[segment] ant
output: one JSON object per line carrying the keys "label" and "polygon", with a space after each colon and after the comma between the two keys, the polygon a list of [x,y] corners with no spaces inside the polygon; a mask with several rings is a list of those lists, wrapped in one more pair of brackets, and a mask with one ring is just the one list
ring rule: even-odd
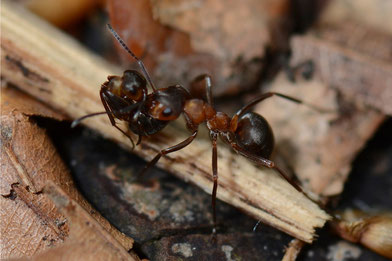
{"label": "ant", "polygon": [[[151,167],[155,165],[161,157],[173,152],[180,150],[192,143],[198,133],[198,126],[204,122],[207,126],[212,145],[212,170],[213,188],[212,192],[213,232],[216,233],[216,197],[218,185],[217,142],[218,136],[231,146],[233,150],[261,166],[274,169],[295,188],[309,198],[298,185],[294,182],[270,159],[274,146],[274,136],[270,126],[264,117],[249,110],[256,104],[270,97],[277,96],[299,104],[304,104],[301,100],[275,92],[266,92],[246,105],[236,112],[234,116],[230,118],[226,113],[215,111],[212,96],[212,90],[211,77],[206,74],[196,77],[190,84],[191,90],[204,84],[206,93],[206,100],[198,98],[193,98],[188,90],[179,85],[170,86],[165,88],[156,89],[143,63],[126,45],[126,44],[108,23],[108,28],[115,38],[122,46],[138,63],[144,75],[134,70],[125,70],[122,76],[108,76],[108,81],[102,84],[100,91],[100,97],[106,112],[93,113],[82,117],[72,122],[72,127],[76,126],[79,122],[85,118],[103,114],[107,114],[112,125],[129,138],[134,148],[135,144],[131,136],[116,125],[115,119],[126,121],[131,131],[139,137],[136,145],[140,144],[143,136],[148,136],[158,133],[170,122],[176,120],[182,113],[185,119],[187,129],[192,133],[189,137],[178,144],[162,150],[140,171],[142,175]],[[147,83],[152,88],[152,92],[148,94]],[[306,105],[315,109],[320,110],[312,105]]]}

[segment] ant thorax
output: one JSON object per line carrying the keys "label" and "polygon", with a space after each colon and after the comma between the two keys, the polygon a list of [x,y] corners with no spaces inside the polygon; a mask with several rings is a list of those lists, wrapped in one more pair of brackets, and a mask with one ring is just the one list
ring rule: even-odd
{"label": "ant thorax", "polygon": [[205,122],[206,122],[208,129],[214,132],[219,133],[223,133],[228,131],[230,126],[230,119],[228,115],[222,112],[216,112],[214,108],[203,100],[199,99],[191,99],[186,101],[183,110],[189,120],[193,125],[197,126]]}

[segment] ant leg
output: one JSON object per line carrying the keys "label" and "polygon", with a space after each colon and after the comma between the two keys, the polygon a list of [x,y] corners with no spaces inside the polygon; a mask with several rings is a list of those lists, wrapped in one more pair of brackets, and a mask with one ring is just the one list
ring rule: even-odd
{"label": "ant leg", "polygon": [[213,234],[217,233],[216,232],[216,198],[218,183],[218,177],[217,158],[217,140],[218,134],[214,132],[210,132],[210,135],[212,143],[212,164],[213,178],[213,182],[212,199],[213,221]]}
{"label": "ant leg", "polygon": [[299,185],[295,182],[281,169],[277,166],[275,164],[273,161],[260,157],[258,157],[246,151],[239,146],[234,142],[230,142],[231,147],[237,152],[243,156],[251,160],[257,164],[266,167],[271,168],[275,170],[290,184],[298,191],[300,192],[312,201],[313,201],[302,189]]}
{"label": "ant leg", "polygon": [[190,87],[192,96],[196,97],[200,97],[204,96],[200,93],[203,91],[204,92],[205,91],[207,101],[209,105],[213,107],[212,90],[211,76],[207,74],[203,74],[198,76],[191,82]]}
{"label": "ant leg", "polygon": [[147,164],[139,174],[138,176],[139,178],[145,174],[149,168],[155,165],[161,157],[168,154],[182,149],[190,144],[194,139],[197,135],[198,131],[198,129],[197,129],[193,131],[192,135],[185,140],[176,145],[173,146],[162,150]]}
{"label": "ant leg", "polygon": [[106,100],[103,94],[102,88],[100,91],[100,97],[103,105],[107,114],[112,125],[113,126],[116,128],[121,132],[127,137],[131,140],[132,144],[132,149],[134,149],[135,145],[133,140],[129,135],[116,125],[116,123],[113,116],[113,112],[110,109],[106,102]]}

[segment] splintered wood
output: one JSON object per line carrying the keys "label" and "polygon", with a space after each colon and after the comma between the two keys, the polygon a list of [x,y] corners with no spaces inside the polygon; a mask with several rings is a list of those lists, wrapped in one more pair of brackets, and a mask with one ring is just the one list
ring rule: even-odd
{"label": "splintered wood", "polygon": [[[23,10],[18,10],[2,1],[1,19],[2,32],[1,47],[2,77],[35,97],[74,118],[90,113],[103,110],[98,94],[100,86],[108,75],[120,72],[83,48],[70,38]],[[226,146],[219,146],[219,179],[218,198],[283,231],[306,242],[312,242],[315,236],[315,229],[323,226],[330,216],[302,194],[298,192],[273,171],[256,167],[248,160],[232,153]],[[194,141],[188,148],[161,159],[158,165],[172,172],[183,179],[198,185],[208,193],[212,192],[211,158],[211,148],[210,141],[201,138]],[[189,133],[169,125],[161,134],[144,141],[133,151],[146,159],[151,159],[159,150],[178,143],[187,137]],[[130,141],[114,128],[110,124],[109,120],[105,116],[88,119],[84,123],[88,126],[128,148],[132,147]]]}

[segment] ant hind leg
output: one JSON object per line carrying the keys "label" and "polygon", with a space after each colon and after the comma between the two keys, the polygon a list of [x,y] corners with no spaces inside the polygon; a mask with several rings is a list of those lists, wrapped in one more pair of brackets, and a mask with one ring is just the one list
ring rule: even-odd
{"label": "ant hind leg", "polygon": [[251,160],[257,164],[261,166],[267,167],[273,169],[279,173],[281,177],[282,177],[299,192],[301,193],[309,199],[314,202],[314,201],[310,196],[306,194],[300,186],[292,179],[280,168],[272,161],[258,156],[256,156],[248,152],[243,149],[237,144],[234,142],[230,142],[231,147],[240,154],[245,157]]}
{"label": "ant hind leg", "polygon": [[216,223],[217,225],[216,218],[216,199],[218,183],[218,176],[217,157],[217,140],[218,134],[214,132],[210,131],[210,135],[212,143],[212,162],[213,182],[213,188],[211,200],[212,200],[213,221],[213,229],[212,231],[214,235],[216,232]]}

